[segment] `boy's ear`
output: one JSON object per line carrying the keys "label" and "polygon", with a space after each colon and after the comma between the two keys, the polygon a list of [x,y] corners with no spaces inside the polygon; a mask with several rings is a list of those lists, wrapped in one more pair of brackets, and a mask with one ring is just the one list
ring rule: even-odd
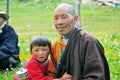
{"label": "boy's ear", "polygon": [[52,54],[52,51],[50,50],[49,54]]}
{"label": "boy's ear", "polygon": [[32,54],[32,51],[30,51],[30,54]]}

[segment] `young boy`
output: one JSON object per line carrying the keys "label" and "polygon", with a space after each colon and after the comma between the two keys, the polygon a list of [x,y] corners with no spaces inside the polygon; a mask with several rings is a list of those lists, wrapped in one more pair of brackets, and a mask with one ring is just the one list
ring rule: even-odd
{"label": "young boy", "polygon": [[[36,36],[36,38],[35,36],[31,42],[30,47],[30,52],[32,56],[31,58],[24,67],[26,69],[28,69],[28,79],[25,80],[63,80],[70,79],[68,80],[72,79],[72,76],[66,73],[60,78],[58,79],[54,79],[47,77],[48,67],[49,62],[48,57],[48,56],[51,52],[51,42],[47,37],[43,36]],[[19,80],[17,76],[15,76],[14,80]]]}
{"label": "young boy", "polygon": [[[28,69],[28,79],[26,80],[52,80],[52,78],[49,78],[46,76],[48,71],[47,72],[48,66],[48,62],[49,64],[48,57],[49,53],[51,53],[51,43],[49,39],[47,37],[43,36],[37,36],[33,38],[30,45],[30,52],[32,56],[31,57],[31,58],[24,67],[26,69]],[[13,79],[15,80],[19,80],[17,76]]]}

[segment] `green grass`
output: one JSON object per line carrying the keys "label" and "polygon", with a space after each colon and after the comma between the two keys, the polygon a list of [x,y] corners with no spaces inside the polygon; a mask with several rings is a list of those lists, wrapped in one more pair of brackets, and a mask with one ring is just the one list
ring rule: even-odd
{"label": "green grass", "polygon": [[[19,45],[21,48],[20,52],[20,56],[22,61],[20,66],[12,71],[8,71],[8,74],[6,71],[0,72],[0,78],[3,80],[13,80],[14,74],[15,76],[17,69],[18,71],[20,67],[24,66],[24,63],[28,60],[30,56],[29,51],[29,46],[31,38],[36,35],[43,35],[47,36],[53,41],[55,40],[58,35],[58,34],[55,29],[53,23],[53,17],[54,9],[58,3],[66,1],[74,5],[76,4],[70,0],[54,0],[54,2],[50,2],[53,0],[46,0],[46,2],[40,3],[36,3],[35,1],[29,2],[20,2],[17,0],[10,0],[10,9],[9,16],[10,14],[9,24],[14,27],[14,28],[19,36]],[[86,4],[88,5],[81,5],[81,18],[82,28],[87,31],[93,35],[98,38],[103,45],[105,49],[106,56],[108,60],[110,66],[111,76],[111,80],[120,80],[119,77],[120,73],[119,63],[120,65],[120,8],[119,6],[115,8],[110,7],[106,6],[90,5]],[[6,0],[0,0],[0,9],[6,10]]]}
{"label": "green grass", "polygon": [[115,33],[113,34],[119,34],[120,36],[120,26],[119,28],[120,22],[119,23],[120,19],[119,17],[120,13],[120,7],[114,8],[113,8],[106,6],[102,6],[91,5],[87,6],[82,6],[81,17],[82,24],[84,29],[86,29],[88,31],[93,33],[93,35],[96,31],[96,33],[99,32],[111,34]]}
{"label": "green grass", "polygon": [[[43,31],[46,27],[46,31],[51,32],[55,31],[54,27],[53,26],[53,15],[54,9],[59,2],[55,1],[57,2],[50,2],[51,0],[48,0],[50,3],[46,2],[40,3],[36,3],[34,0],[31,4],[31,2],[25,2],[27,3],[21,2],[21,3],[15,0],[17,2],[11,1],[9,13],[10,15],[9,24],[13,26],[17,32],[18,33],[31,33],[31,28],[32,30],[32,31],[36,31],[36,34],[40,34],[40,31]],[[120,36],[120,27],[119,29],[120,21],[119,23],[120,19],[119,17],[120,13],[120,7],[114,8],[113,8],[106,6],[86,5],[82,5],[81,8],[81,18],[82,28],[91,33],[94,34],[99,32],[113,34],[111,33],[119,34]],[[2,7],[5,8],[5,4],[3,7],[0,3],[2,9]],[[69,1],[71,0],[67,0],[65,1]],[[76,3],[71,3],[74,4]],[[23,28],[24,26],[24,30]],[[61,1],[62,3],[62,0]]]}

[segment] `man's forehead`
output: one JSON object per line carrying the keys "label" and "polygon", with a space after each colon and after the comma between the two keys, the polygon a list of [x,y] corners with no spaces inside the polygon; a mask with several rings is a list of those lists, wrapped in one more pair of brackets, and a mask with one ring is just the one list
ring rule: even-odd
{"label": "man's forehead", "polygon": [[55,12],[67,12],[68,10],[68,8],[64,7],[57,7],[55,10]]}
{"label": "man's forehead", "polygon": [[54,15],[65,14],[70,14],[68,11],[68,9],[63,7],[60,7],[56,8],[56,9],[54,13]]}
{"label": "man's forehead", "polygon": [[71,14],[67,13],[57,13],[59,14],[54,14],[54,17],[66,17],[64,16],[68,17],[67,16],[72,19],[73,17]]}
{"label": "man's forehead", "polygon": [[67,14],[73,16],[75,15],[75,10],[68,5],[63,5],[63,4],[59,6],[55,9],[54,14],[54,15],[58,14],[56,15],[61,14]]}

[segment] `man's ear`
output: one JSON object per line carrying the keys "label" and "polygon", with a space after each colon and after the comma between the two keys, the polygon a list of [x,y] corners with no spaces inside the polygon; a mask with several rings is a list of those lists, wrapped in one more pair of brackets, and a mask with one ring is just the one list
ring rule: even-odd
{"label": "man's ear", "polygon": [[75,15],[74,18],[74,22],[77,23],[78,19],[78,15]]}

